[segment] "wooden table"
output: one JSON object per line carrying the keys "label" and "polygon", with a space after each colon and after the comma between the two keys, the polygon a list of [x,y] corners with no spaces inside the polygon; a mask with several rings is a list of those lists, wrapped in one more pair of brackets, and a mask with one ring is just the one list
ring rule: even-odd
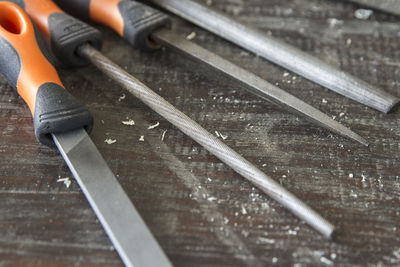
{"label": "wooden table", "polygon": [[[96,119],[91,137],[172,262],[176,266],[319,266],[329,265],[378,266],[400,264],[400,118],[398,109],[387,115],[358,104],[276,66],[177,18],[173,28],[184,37],[195,31],[196,37],[193,41],[240,65],[293,94],[329,115],[368,139],[371,145],[367,148],[326,131],[283,109],[255,97],[229,79],[214,76],[212,69],[204,69],[167,50],[145,54],[132,48],[109,30],[101,28],[104,33],[104,53],[211,132],[217,131],[227,137],[225,142],[320,213],[339,228],[336,241],[327,240],[257,189],[197,144],[91,66],[79,69],[60,70],[61,77],[69,91],[89,108]],[[1,78],[0,92],[0,266],[122,266],[121,261],[59,153],[36,142],[33,133],[31,114],[20,98]],[[212,6],[304,50],[393,94],[400,96],[400,18],[376,11],[368,20],[355,19],[354,13],[359,6],[342,1],[318,0],[213,0]],[[67,177],[73,180],[69,188],[56,180]],[[136,121],[134,126],[122,125],[128,119]],[[104,142],[108,138],[117,140],[112,146]],[[148,131],[149,126],[160,122],[157,128]]]}

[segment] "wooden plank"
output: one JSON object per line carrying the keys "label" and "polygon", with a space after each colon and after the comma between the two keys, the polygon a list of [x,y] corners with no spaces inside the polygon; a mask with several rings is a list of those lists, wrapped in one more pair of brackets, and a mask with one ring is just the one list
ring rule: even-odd
{"label": "wooden plank", "polygon": [[[173,29],[184,36],[196,31],[195,42],[254,72],[323,111],[367,138],[372,146],[366,148],[325,131],[278,107],[265,102],[244,91],[231,80],[213,76],[213,71],[190,63],[176,54],[163,50],[153,53],[142,53],[132,48],[109,30],[101,28],[104,33],[104,53],[148,85],[211,132],[218,131],[229,137],[225,142],[339,227],[338,241],[328,241],[245,181],[238,175],[136,99],[127,94],[93,67],[59,71],[68,90],[89,107],[95,117],[95,127],[91,137],[175,266],[268,266],[272,264],[304,266],[343,265],[367,266],[400,264],[400,186],[399,182],[400,122],[398,109],[386,116],[340,96],[267,62],[188,23],[175,19]],[[0,225],[2,234],[0,238],[0,266],[46,266],[50,265],[121,266],[119,258],[75,182],[68,189],[56,179],[72,176],[56,151],[35,142],[29,111],[20,98],[1,79],[0,85]],[[400,19],[378,12],[367,21],[355,19],[354,14],[357,7],[342,2],[313,0],[264,1],[214,0],[212,6],[306,51],[396,95],[400,95],[398,78],[400,58],[398,36]],[[127,126],[121,123],[132,118],[137,125]],[[106,138],[117,139],[114,145],[103,143]],[[146,128],[158,122],[160,126],[152,130]],[[160,139],[166,129],[165,140]],[[145,142],[138,141],[143,135]]]}

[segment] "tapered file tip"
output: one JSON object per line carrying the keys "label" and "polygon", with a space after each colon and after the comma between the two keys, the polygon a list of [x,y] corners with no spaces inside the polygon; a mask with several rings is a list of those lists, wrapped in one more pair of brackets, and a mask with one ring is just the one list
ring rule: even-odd
{"label": "tapered file tip", "polygon": [[356,136],[351,136],[350,138],[358,142],[367,147],[369,146],[369,142],[365,139],[357,134],[354,135]]}
{"label": "tapered file tip", "polygon": [[383,111],[387,114],[397,107],[398,107],[400,102],[400,98],[394,98],[391,104],[392,105],[387,106],[387,108]]}

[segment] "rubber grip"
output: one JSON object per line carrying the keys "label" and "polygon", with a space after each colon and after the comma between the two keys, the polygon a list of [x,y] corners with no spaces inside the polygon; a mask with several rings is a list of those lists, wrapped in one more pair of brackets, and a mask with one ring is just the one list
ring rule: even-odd
{"label": "rubber grip", "polygon": [[82,66],[90,63],[86,60],[78,55],[77,51],[78,47],[84,44],[89,43],[98,50],[101,50],[102,44],[102,38],[101,34],[98,30],[79,20],[63,12],[64,13],[54,13],[49,16],[48,21],[50,32],[50,45],[54,54],[67,66]]}
{"label": "rubber grip", "polygon": [[171,22],[167,15],[151,7],[135,1],[125,0],[92,0],[88,1],[72,0],[54,0],[60,7],[69,12],[82,18],[86,18],[90,17],[90,19],[111,28],[131,44],[135,47],[144,51],[151,51],[160,47],[160,46],[151,41],[149,37],[150,33],[159,28],[164,27],[169,27]]}
{"label": "rubber grip", "polygon": [[32,23],[25,12],[17,5],[10,2],[0,2],[0,72],[5,78],[11,86],[15,89],[28,105],[34,118],[34,124],[35,134],[38,140],[42,143],[50,146],[54,145],[51,135],[51,133],[59,133],[84,127],[88,131],[92,130],[93,123],[93,119],[88,110],[83,106],[71,95],[65,90],[54,67],[43,54],[39,46],[37,36]]}
{"label": "rubber grip", "polygon": [[97,49],[100,50],[102,45],[101,34],[98,30],[79,20],[65,13],[54,3],[50,0],[12,0],[17,4],[21,6],[26,11],[40,31],[46,39],[56,57],[65,65],[69,67],[76,66],[81,66],[89,64],[89,62],[83,58],[78,56],[77,52],[77,48],[81,45],[89,43]]}

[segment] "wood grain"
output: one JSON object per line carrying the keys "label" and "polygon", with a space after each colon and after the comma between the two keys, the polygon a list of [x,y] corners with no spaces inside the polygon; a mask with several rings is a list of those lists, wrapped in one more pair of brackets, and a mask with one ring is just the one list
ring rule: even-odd
{"label": "wood grain", "polygon": [[[340,228],[335,242],[326,240],[275,202],[271,200],[198,145],[92,67],[59,70],[65,86],[88,107],[95,117],[95,127],[91,137],[172,262],[177,266],[321,266],[329,265],[350,266],[400,265],[400,124],[399,109],[385,115],[356,103],[284,70],[188,23],[175,19],[173,29],[184,37],[195,31],[197,36],[193,41],[261,76],[323,111],[368,139],[372,146],[367,148],[332,134],[278,107],[252,96],[231,80],[213,75],[212,70],[190,63],[179,55],[163,50],[150,54],[136,51],[109,30],[101,28],[104,34],[103,52],[211,132],[217,131],[228,137],[225,142]],[[0,79],[0,266],[122,266],[119,258],[76,183],[67,188],[57,179],[72,176],[57,151],[38,144],[34,139],[32,121],[28,109],[12,89]],[[387,91],[399,96],[400,48],[399,43],[400,18],[376,11],[369,20],[357,20],[353,13],[359,6],[341,1],[315,0],[213,0],[212,6],[306,51]],[[132,118],[137,125],[127,126],[121,123]],[[116,143],[109,145],[103,142],[108,138],[117,139]],[[158,122],[160,126],[152,130],[146,128]],[[166,129],[165,140],[160,140]],[[145,142],[138,141],[143,135]]]}

